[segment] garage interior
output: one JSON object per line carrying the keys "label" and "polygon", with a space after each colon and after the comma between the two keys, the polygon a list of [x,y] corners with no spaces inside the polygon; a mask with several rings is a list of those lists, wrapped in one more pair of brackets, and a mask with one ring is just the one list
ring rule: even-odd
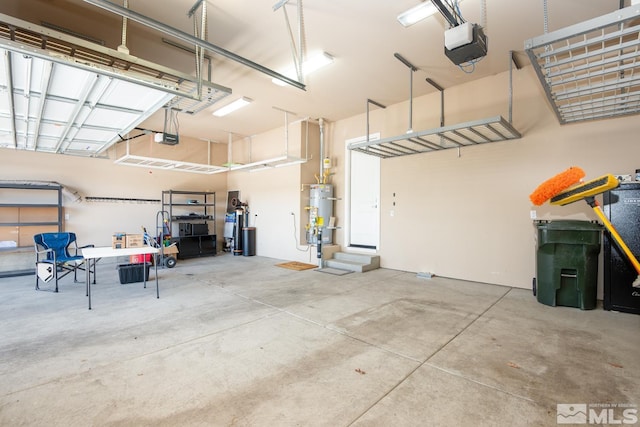
{"label": "garage interior", "polygon": [[[637,276],[629,261],[640,254],[635,238],[627,241],[634,254],[611,261],[617,247],[606,228],[596,234],[596,273],[590,275],[596,308],[541,303],[540,265],[541,227],[564,221],[593,225],[598,219],[589,203],[533,204],[528,195],[543,182],[572,166],[584,169],[587,181],[611,173],[619,186],[594,197],[625,237],[638,225],[637,117],[639,102],[636,72],[640,31],[640,7],[635,1],[529,0],[346,2],[172,0],[159,4],[151,0],[5,0],[0,7],[0,283],[2,290],[0,425],[551,425],[572,423],[638,423],[640,376],[634,368],[640,322],[640,290],[615,272],[627,269]],[[144,231],[164,250],[164,238],[179,249],[175,266],[154,264],[147,282],[123,283],[121,266],[134,262],[128,255],[99,259],[85,285],[85,271],[59,279],[57,294],[51,280],[38,289],[33,235],[45,232],[74,232],[80,246],[113,247],[116,233],[138,235]],[[413,24],[400,23],[402,13],[418,6],[434,10]],[[222,116],[220,110],[237,100],[245,106]],[[582,276],[562,269],[562,285]],[[322,58],[324,66],[310,74],[310,59]]]}

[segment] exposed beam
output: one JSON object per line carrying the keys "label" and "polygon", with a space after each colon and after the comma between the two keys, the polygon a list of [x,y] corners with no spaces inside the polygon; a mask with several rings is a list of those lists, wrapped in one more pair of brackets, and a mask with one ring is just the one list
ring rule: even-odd
{"label": "exposed beam", "polygon": [[[40,133],[40,126],[42,122],[44,109],[46,101],[46,94],[48,93],[54,66],[54,62],[45,62],[43,67],[43,71],[42,75],[40,93],[40,102],[38,108],[38,113],[35,119],[34,139],[34,143],[33,150],[36,151],[37,149],[39,133]],[[25,143],[26,148],[28,148],[28,133],[27,131]]]}
{"label": "exposed beam", "polygon": [[300,89],[305,90],[305,85],[301,83],[227,50],[175,28],[169,26],[146,16],[108,1],[104,0],[83,0],[86,2],[99,7],[147,26],[162,33],[170,35],[178,39],[213,52],[275,78]]}
{"label": "exposed beam", "polygon": [[10,120],[11,131],[13,142],[14,148],[17,148],[17,142],[15,122],[15,107],[13,87],[12,66],[12,54],[9,50],[5,50],[5,61],[7,85],[7,97],[9,106]]}

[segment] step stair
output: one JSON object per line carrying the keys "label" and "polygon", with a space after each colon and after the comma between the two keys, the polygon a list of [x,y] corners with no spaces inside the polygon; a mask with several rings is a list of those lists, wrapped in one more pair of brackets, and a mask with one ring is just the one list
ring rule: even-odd
{"label": "step stair", "polygon": [[333,254],[333,258],[324,261],[325,268],[326,267],[355,272],[364,272],[376,269],[380,267],[380,258],[378,255],[374,255],[345,252],[337,252]]}

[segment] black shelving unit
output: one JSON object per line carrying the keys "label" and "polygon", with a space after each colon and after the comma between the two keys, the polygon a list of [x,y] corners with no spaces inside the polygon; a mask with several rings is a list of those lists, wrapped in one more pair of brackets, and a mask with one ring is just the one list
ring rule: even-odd
{"label": "black shelving unit", "polygon": [[172,237],[170,242],[177,243],[179,252],[177,258],[182,259],[206,256],[214,256],[217,251],[216,235],[215,192],[172,190],[167,190],[162,192],[162,209],[168,213],[170,221],[169,228]]}
{"label": "black shelving unit", "polygon": [[[603,305],[604,309],[640,314],[640,288],[633,288],[632,283],[639,276],[632,264],[609,234],[605,231],[604,236],[604,296]],[[640,182],[623,183],[620,186],[603,194],[603,211],[636,258],[640,257]]]}

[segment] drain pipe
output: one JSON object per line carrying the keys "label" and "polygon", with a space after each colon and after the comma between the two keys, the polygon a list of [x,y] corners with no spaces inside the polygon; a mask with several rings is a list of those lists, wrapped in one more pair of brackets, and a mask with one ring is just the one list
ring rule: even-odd
{"label": "drain pipe", "polygon": [[319,118],[319,123],[320,145],[320,175],[319,175],[321,179],[323,184],[325,183],[324,180],[324,161],[325,157],[324,140],[324,120],[323,118]]}

